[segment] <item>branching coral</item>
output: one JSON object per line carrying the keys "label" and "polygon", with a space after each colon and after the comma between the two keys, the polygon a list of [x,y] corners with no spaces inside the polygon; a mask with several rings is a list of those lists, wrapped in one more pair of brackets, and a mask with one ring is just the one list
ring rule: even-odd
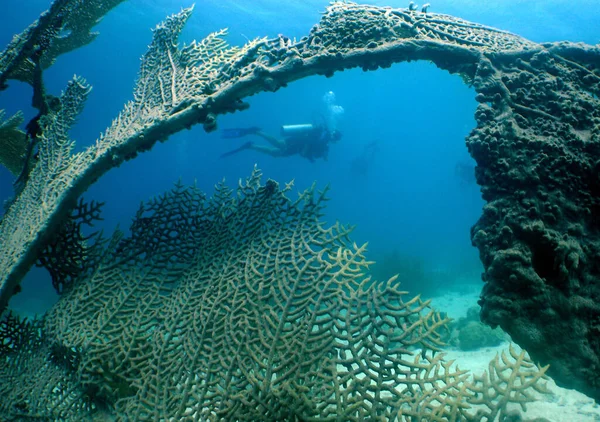
{"label": "branching coral", "polygon": [[532,362],[524,351],[517,352],[511,345],[507,352],[503,352],[489,363],[489,371],[475,376],[470,380],[465,371],[450,371],[453,362],[439,361],[431,372],[436,375],[430,377],[436,381],[427,384],[426,388],[419,390],[417,394],[411,395],[402,400],[408,405],[400,410],[399,414],[407,420],[432,421],[505,421],[510,413],[517,420],[524,420],[516,412],[507,410],[509,404],[518,404],[524,412],[528,403],[535,401],[535,393],[547,394],[548,391],[545,384],[541,382],[548,367],[539,369]]}
{"label": "branching coral", "polygon": [[[405,50],[404,39],[387,32],[359,33],[362,43],[377,37],[382,47],[363,51],[358,56],[352,52],[363,49],[364,45],[347,43],[336,33],[346,31],[348,23],[357,18],[367,18],[379,22],[382,18],[390,28],[400,25],[412,27],[419,25],[418,39],[437,40],[440,36],[422,29],[423,25],[411,14],[395,12],[382,17],[380,9],[335,2],[324,17],[322,26],[314,30],[309,37],[293,45],[280,39],[251,41],[242,48],[228,47],[222,38],[223,31],[211,35],[202,42],[178,48],[177,39],[192,10],[187,9],[169,18],[155,29],[153,41],[143,59],[138,81],[134,91],[134,98],[95,144],[84,152],[71,156],[67,152],[61,159],[61,181],[53,180],[56,176],[45,174],[41,165],[32,170],[38,180],[44,180],[51,187],[49,192],[40,192],[40,187],[35,187],[35,195],[28,191],[18,199],[26,205],[11,207],[0,227],[0,238],[13,236],[12,224],[18,219],[25,222],[23,231],[14,240],[23,246],[15,244],[0,253],[0,268],[5,277],[0,287],[0,307],[4,306],[25,271],[35,260],[34,251],[41,248],[60,220],[65,218],[79,195],[102,174],[175,132],[199,122],[203,122],[207,131],[214,128],[216,114],[246,108],[241,98],[266,89],[276,89],[288,82],[313,73],[327,72],[358,65],[373,54],[376,63],[379,55],[396,54]],[[67,106],[45,120],[44,132],[48,133],[41,148],[54,148],[53,143],[59,144],[68,143],[63,127],[58,137],[53,133],[52,120],[72,111]],[[495,30],[483,44],[486,49],[492,49],[503,37],[511,37],[511,48],[515,47],[517,38]],[[472,50],[465,49],[461,44],[472,45],[458,33],[452,37],[453,43],[474,62],[477,56]],[[28,203],[43,204],[42,210],[29,217],[26,211]],[[474,25],[474,31],[481,31],[483,27]],[[453,20],[448,18],[448,27],[454,25]],[[433,58],[441,52],[433,50]]]}
{"label": "branching coral", "polygon": [[[12,274],[7,274],[1,289],[2,295],[10,296],[17,283],[11,283],[10,276],[20,278],[37,259],[36,254],[29,253],[24,261],[21,256],[28,248],[45,244],[50,233],[44,232],[43,227],[56,222],[48,218],[47,211],[57,206],[62,200],[60,193],[71,184],[78,167],[69,166],[78,158],[71,156],[72,144],[68,137],[67,132],[81,109],[84,101],[89,92],[89,87],[82,78],[75,78],[69,85],[61,97],[62,107],[58,113],[44,117],[45,132],[39,147],[38,159],[27,183],[17,199],[13,202],[0,223],[0,236],[2,243],[0,265],[6,268],[14,268]],[[55,215],[54,219],[60,220],[63,215]]]}
{"label": "branching coral", "polygon": [[98,233],[93,233],[86,236],[83,232],[83,226],[93,226],[95,221],[101,220],[100,211],[103,204],[92,201],[88,203],[81,200],[73,213],[64,222],[61,230],[54,235],[43,251],[39,253],[36,265],[47,269],[51,275],[53,287],[59,294],[71,284],[73,280],[95,267],[94,263],[89,261],[96,256],[93,252],[94,248],[100,247],[102,243]]}
{"label": "branching coral", "polygon": [[0,164],[5,166],[22,181],[26,178],[32,164],[34,146],[40,131],[38,120],[56,109],[59,104],[53,104],[54,97],[45,93],[42,77],[43,71],[52,65],[59,56],[92,42],[98,34],[91,30],[98,23],[102,17],[124,0],[55,0],[50,9],[44,13],[22,33],[14,36],[11,42],[0,55],[0,91],[6,88],[8,80],[19,80],[30,84],[33,89],[32,105],[39,110],[39,114],[27,125],[27,135],[21,131],[10,133],[0,132]]}
{"label": "branching coral", "polygon": [[107,12],[125,0],[55,0],[48,11],[44,12],[40,17],[22,33],[14,36],[11,42],[0,55],[0,90],[6,88],[6,82],[11,79],[19,80],[34,85],[34,68],[39,64],[43,70],[52,65],[58,56],[81,47],[93,41],[98,34],[91,30]]}
{"label": "branching coral", "polygon": [[[319,25],[297,43],[285,38],[255,40],[240,48],[226,46],[220,31],[202,42],[179,48],[176,40],[191,11],[187,8],[158,26],[148,53],[144,56],[133,99],[93,147],[72,156],[66,130],[87,94],[87,86],[77,77],[62,96],[62,110],[53,110],[42,119],[43,134],[40,140],[40,160],[32,170],[27,184],[0,223],[0,309],[4,309],[22,278],[74,208],[80,195],[107,171],[183,129],[202,122],[207,131],[216,128],[216,115],[245,108],[244,97],[266,90],[276,90],[290,82],[314,74],[332,75],[337,71],[357,66],[369,71],[407,60],[430,60],[443,69],[457,73],[477,90],[477,126],[467,139],[467,145],[477,164],[476,176],[488,205],[472,233],[473,243],[481,250],[486,282],[482,295],[482,317],[490,325],[500,325],[537,360],[552,364],[551,373],[560,384],[576,388],[598,398],[600,389],[596,375],[600,369],[600,345],[598,331],[600,292],[599,244],[600,182],[598,177],[600,148],[600,48],[578,43],[536,44],[515,35],[445,15],[336,2],[328,8]],[[17,71],[28,56],[27,47],[44,29],[56,27],[48,17],[0,58],[0,84]],[[57,1],[52,10],[67,8],[74,2]]]}
{"label": "branching coral", "polygon": [[364,257],[365,247],[348,242],[349,229],[339,224],[328,227],[321,221],[326,192],[306,191],[295,202],[288,199],[274,180],[261,185],[258,170],[234,191],[220,184],[211,200],[195,189],[177,185],[174,190],[143,205],[132,225],[130,238],[117,232],[104,250],[96,249],[93,270],[75,279],[43,320],[29,325],[9,317],[0,328],[0,344],[9,345],[0,351],[0,418],[37,417],[72,421],[102,416],[125,420],[201,420],[326,421],[402,420],[409,415],[422,419],[433,413],[483,420],[470,404],[487,406],[486,416],[503,412],[508,404],[534,401],[527,390],[542,389],[538,381],[546,371],[530,364],[522,354],[489,365],[495,371],[469,383],[467,373],[442,360],[440,332],[448,321],[417,297],[408,300],[395,278],[379,283],[363,275],[369,263]]}
{"label": "branching coral", "polygon": [[0,165],[4,166],[14,175],[18,175],[24,165],[27,148],[27,141],[25,133],[19,129],[19,125],[23,122],[23,116],[20,112],[7,119],[4,119],[5,112],[0,109],[0,140],[1,144],[0,153]]}

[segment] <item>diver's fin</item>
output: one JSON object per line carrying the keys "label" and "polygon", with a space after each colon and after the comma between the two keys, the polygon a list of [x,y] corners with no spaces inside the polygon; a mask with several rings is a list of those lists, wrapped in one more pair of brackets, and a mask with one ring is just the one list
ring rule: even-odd
{"label": "diver's fin", "polygon": [[239,128],[225,129],[222,131],[221,138],[231,139],[232,138],[238,138],[246,136],[251,134],[255,134],[262,129],[258,127],[250,127],[248,128]]}
{"label": "diver's fin", "polygon": [[235,154],[244,150],[249,149],[253,146],[253,143],[251,142],[246,142],[246,143],[239,147],[235,149],[228,152],[224,153],[220,155],[220,158],[223,158],[231,156]]}

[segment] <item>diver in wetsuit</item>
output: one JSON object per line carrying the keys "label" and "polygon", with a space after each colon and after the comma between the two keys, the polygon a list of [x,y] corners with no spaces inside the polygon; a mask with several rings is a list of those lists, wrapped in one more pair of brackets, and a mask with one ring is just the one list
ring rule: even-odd
{"label": "diver in wetsuit", "polygon": [[282,127],[282,138],[277,138],[262,132],[260,128],[256,127],[247,128],[227,129],[222,133],[222,138],[238,138],[250,135],[254,135],[265,139],[268,143],[268,145],[255,144],[254,142],[247,142],[240,147],[231,151],[222,154],[221,158],[228,157],[244,150],[250,149],[275,157],[286,157],[294,155],[299,155],[307,159],[312,162],[319,158],[327,159],[329,148],[329,144],[337,142],[341,137],[341,132],[334,130],[330,131],[325,125],[318,125],[306,124],[304,125],[291,125]]}

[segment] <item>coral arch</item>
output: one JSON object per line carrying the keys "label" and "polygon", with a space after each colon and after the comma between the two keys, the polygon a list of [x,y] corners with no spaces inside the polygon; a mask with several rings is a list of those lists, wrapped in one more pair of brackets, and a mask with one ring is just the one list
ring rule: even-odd
{"label": "coral arch", "polygon": [[567,42],[538,44],[509,33],[449,16],[339,2],[332,4],[308,36],[297,42],[282,36],[274,40],[258,39],[241,48],[228,48],[219,31],[200,42],[179,49],[176,38],[192,10],[184,10],[158,27],[148,52],[144,57],[133,99],[92,148],[74,155],[66,131],[88,92],[85,81],[75,78],[63,98],[68,107],[48,117],[38,165],[32,171],[29,181],[0,224],[0,309],[4,309],[20,281],[82,193],[104,173],[184,128],[201,122],[208,131],[215,129],[217,115],[246,108],[243,98],[260,92],[276,90],[295,80],[318,73],[327,76],[352,67],[373,70],[403,61],[430,60],[442,69],[458,74],[477,91],[476,127],[466,139],[467,148],[477,163],[476,176],[487,204],[472,231],[472,242],[479,248],[485,271],[481,300],[483,321],[502,327],[539,362],[552,364],[549,373],[561,384],[600,399],[600,290],[599,286],[600,146],[600,48]]}

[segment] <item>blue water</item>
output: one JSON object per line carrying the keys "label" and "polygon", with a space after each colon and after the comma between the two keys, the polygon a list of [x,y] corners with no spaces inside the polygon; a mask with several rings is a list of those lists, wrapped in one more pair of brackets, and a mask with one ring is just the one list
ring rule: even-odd
{"label": "blue water", "polygon": [[[206,135],[200,126],[179,134],[104,176],[84,197],[106,202],[100,228],[109,233],[118,225],[125,230],[141,202],[170,188],[176,180],[196,184],[210,194],[215,184],[224,179],[232,186],[249,174],[256,163],[266,176],[283,183],[294,179],[297,190],[307,189],[315,181],[319,187],[331,186],[326,219],[356,226],[353,238],[357,243],[369,242],[370,258],[377,260],[395,251],[422,261],[430,272],[444,271],[476,282],[481,269],[476,249],[470,245],[469,230],[480,215],[483,204],[477,186],[455,175],[456,164],[474,165],[466,150],[464,139],[474,125],[475,93],[459,79],[425,62],[400,64],[378,72],[347,71],[328,78],[311,76],[275,93],[264,93],[248,99],[250,110],[218,118],[219,129],[244,126],[258,126],[275,135],[283,124],[309,123],[315,113],[324,113],[323,94],[333,90],[337,103],[345,110],[337,125],[344,138],[331,147],[328,161],[309,162],[299,157],[273,158],[249,150],[224,160],[219,155],[241,144],[242,140],[221,139],[219,131]],[[79,149],[92,144],[130,98],[141,56],[151,40],[151,29],[166,16],[192,4],[178,0],[130,0],[108,14],[96,28],[101,34],[94,43],[62,57],[44,74],[48,92],[58,94],[73,74],[84,76],[94,88],[86,107],[72,133]],[[567,40],[597,43],[600,39],[596,23],[600,21],[600,9],[593,0],[575,2],[502,0],[497,2],[444,0],[433,2],[431,11],[456,15],[466,19],[514,32],[537,42]],[[287,1],[261,0],[206,0],[197,3],[194,13],[184,32],[182,42],[202,38],[211,32],[228,26],[230,43],[240,45],[253,37],[284,35],[300,38],[308,32],[329,2],[322,0]],[[0,46],[7,43],[51,4],[45,0],[3,0],[0,18]],[[55,300],[45,270],[35,269],[27,276],[23,293],[13,300],[13,306],[36,310]],[[0,107],[9,114],[22,109],[28,119],[35,114],[30,106],[30,87],[12,81],[9,90],[0,93]],[[366,174],[353,174],[351,163],[374,140],[379,145]],[[0,200],[10,197],[12,190],[12,176],[0,167]],[[373,4],[406,7],[408,1],[374,1]]]}

